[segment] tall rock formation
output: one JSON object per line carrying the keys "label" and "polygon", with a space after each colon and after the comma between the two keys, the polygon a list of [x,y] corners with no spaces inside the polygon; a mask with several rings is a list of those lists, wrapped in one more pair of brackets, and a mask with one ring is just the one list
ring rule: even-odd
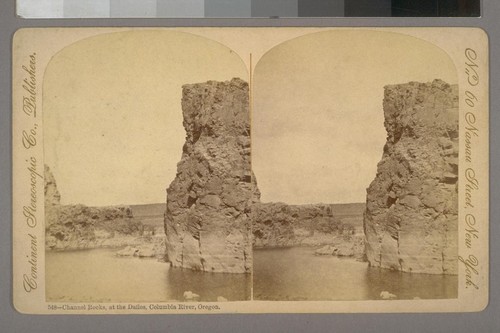
{"label": "tall rock formation", "polygon": [[457,192],[458,172],[458,89],[456,85],[451,86],[440,80],[436,80],[431,83],[412,83],[386,86],[383,104],[387,137],[382,158],[378,165],[377,175],[367,190],[367,206],[364,218],[364,223],[366,254],[371,266],[387,268],[408,272],[439,274],[457,274],[458,196]]}
{"label": "tall rock formation", "polygon": [[52,224],[57,222],[58,213],[60,205],[60,194],[57,188],[56,181],[50,169],[47,165],[44,165],[44,183],[45,223],[46,228],[50,227]]}
{"label": "tall rock formation", "polygon": [[57,186],[55,179],[50,169],[47,165],[44,165],[44,187],[45,203],[48,205],[60,205],[60,199],[61,197],[59,192]]}
{"label": "tall rock formation", "polygon": [[205,83],[193,84],[183,86],[182,106],[186,138],[181,159],[177,166],[177,175],[167,190],[167,209],[165,215],[166,248],[167,258],[173,266],[211,272],[242,273],[250,273],[252,262],[252,229],[250,215],[250,208],[253,202],[257,202],[260,196],[251,170],[250,151],[250,125],[248,84],[240,79],[232,79],[231,81],[221,82],[209,81]]}

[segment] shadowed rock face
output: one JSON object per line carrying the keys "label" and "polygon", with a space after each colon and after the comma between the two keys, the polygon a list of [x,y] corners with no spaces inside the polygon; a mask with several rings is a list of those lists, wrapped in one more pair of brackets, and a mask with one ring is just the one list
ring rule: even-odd
{"label": "shadowed rock face", "polygon": [[258,201],[260,196],[251,170],[250,157],[250,125],[248,84],[239,79],[223,82],[210,81],[205,83],[193,84],[183,86],[182,105],[186,137],[181,160],[178,164],[176,177],[167,190],[167,208],[165,216],[166,248],[167,258],[173,266],[211,272],[242,273],[250,273],[252,262],[252,232],[250,210],[252,203]]}
{"label": "shadowed rock face", "polygon": [[387,139],[382,158],[378,165],[377,175],[367,190],[367,206],[364,218],[364,225],[366,254],[371,266],[387,268],[409,272],[439,274],[457,274],[458,196],[457,192],[458,172],[458,89],[456,85],[451,86],[439,80],[424,84],[413,82],[406,84],[385,86],[384,109]]}
{"label": "shadowed rock face", "polygon": [[252,208],[253,234],[253,247],[281,247],[292,246],[296,244],[296,240],[294,230],[294,223],[295,219],[294,214],[290,211],[290,206],[283,203],[261,203],[255,204]]}

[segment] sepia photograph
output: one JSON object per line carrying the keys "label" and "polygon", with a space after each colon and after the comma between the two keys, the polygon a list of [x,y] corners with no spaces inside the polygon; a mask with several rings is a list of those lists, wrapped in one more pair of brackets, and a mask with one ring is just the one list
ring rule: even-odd
{"label": "sepia photograph", "polygon": [[99,302],[192,301],[250,300],[252,255],[249,210],[252,194],[250,160],[249,117],[247,71],[240,58],[226,47],[210,40],[181,32],[137,32],[129,31],[88,38],[66,47],[54,56],[47,67],[44,82],[44,114],[46,295],[48,301]]}
{"label": "sepia photograph", "polygon": [[278,45],[265,54],[256,66],[254,78],[254,91],[252,163],[261,195],[261,201],[254,209],[254,298],[265,300],[352,300],[456,298],[458,287],[457,271],[458,149],[458,100],[457,71],[449,56],[435,45],[407,36],[385,32],[361,31],[331,31],[305,35]]}
{"label": "sepia photograph", "polygon": [[477,311],[488,303],[488,111],[487,38],[480,30],[463,28],[365,29],[355,28],[49,28],[19,30],[14,38],[13,177],[14,242],[13,255],[14,304],[21,313],[54,314],[238,313],[428,312]]}

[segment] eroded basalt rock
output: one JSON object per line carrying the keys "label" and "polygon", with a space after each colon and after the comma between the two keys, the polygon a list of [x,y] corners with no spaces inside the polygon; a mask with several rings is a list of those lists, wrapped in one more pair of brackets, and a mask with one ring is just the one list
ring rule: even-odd
{"label": "eroded basalt rock", "polygon": [[55,179],[48,166],[45,166],[44,171],[45,214],[46,248],[52,250],[72,250],[105,247],[116,247],[139,244],[143,241],[139,238],[143,232],[143,224],[134,218],[130,207],[126,206],[94,207],[90,207],[83,205],[60,205],[60,196]]}
{"label": "eroded basalt rock", "polygon": [[365,204],[317,204],[289,205],[282,203],[257,203],[252,206],[253,230],[253,243],[254,249],[265,248],[299,246],[316,247],[315,255],[326,255],[344,257],[354,257],[358,260],[364,261],[364,238],[360,229],[355,226],[361,222]]}
{"label": "eroded basalt rock", "polygon": [[47,229],[50,225],[57,221],[57,215],[59,210],[60,204],[60,194],[57,188],[56,181],[50,169],[47,165],[44,165],[44,193],[45,215],[45,225]]}
{"label": "eroded basalt rock", "polygon": [[325,243],[332,243],[334,237],[353,233],[353,229],[348,225],[343,224],[339,218],[334,215],[334,205],[324,204],[290,205],[283,203],[256,203],[252,208],[253,230],[254,239],[253,240],[254,247],[258,248],[263,247],[282,247],[300,245],[319,245]]}
{"label": "eroded basalt rock", "polygon": [[458,203],[457,199],[458,165],[458,89],[456,85],[452,86],[440,80],[436,80],[431,83],[412,83],[386,86],[383,104],[387,137],[382,158],[378,165],[377,175],[367,190],[367,205],[364,218],[364,224],[366,255],[371,266],[393,269],[407,272],[439,274],[457,274],[457,233]]}
{"label": "eroded basalt rock", "polygon": [[182,106],[186,138],[181,159],[177,166],[177,175],[167,190],[167,208],[165,216],[166,248],[167,258],[173,266],[211,272],[240,273],[250,273],[252,264],[251,231],[250,207],[260,196],[251,170],[250,153],[250,125],[248,84],[240,79],[232,79],[231,81],[221,82],[209,81],[205,83],[183,85]]}
{"label": "eroded basalt rock", "polygon": [[60,205],[60,199],[61,197],[59,192],[57,186],[55,179],[50,169],[47,165],[44,165],[44,186],[45,204],[54,206],[55,205]]}
{"label": "eroded basalt rock", "polygon": [[252,230],[253,234],[253,246],[257,248],[262,247],[283,247],[296,245],[295,229],[294,225],[295,219],[289,205],[282,203],[257,203],[252,208],[252,216],[253,226]]}

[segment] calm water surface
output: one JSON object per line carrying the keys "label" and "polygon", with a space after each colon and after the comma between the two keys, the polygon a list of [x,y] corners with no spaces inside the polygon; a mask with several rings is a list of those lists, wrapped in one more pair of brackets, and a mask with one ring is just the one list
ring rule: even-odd
{"label": "calm water surface", "polygon": [[427,299],[456,298],[458,291],[458,276],[401,273],[383,269],[369,268],[367,263],[345,258],[339,258],[331,256],[314,256],[314,248],[297,248],[254,250],[254,299],[259,300],[371,300],[380,299],[381,291],[387,291],[397,296],[397,299],[412,299],[416,297]]}
{"label": "calm water surface", "polygon": [[87,302],[154,302],[182,300],[184,291],[191,291],[199,295],[201,301],[216,301],[218,296],[222,296],[231,301],[250,299],[251,274],[234,274],[204,273],[170,267],[167,263],[159,262],[155,259],[115,257],[116,249],[97,249],[95,250],[56,252],[46,252],[46,295],[48,301]]}
{"label": "calm water surface", "polygon": [[[201,301],[216,301],[218,296],[222,296],[229,300],[246,300],[250,298],[251,277],[247,274],[228,274],[204,273],[174,268],[155,259],[127,258],[115,257],[116,250],[99,249],[83,251],[46,252],[46,293],[48,301],[75,302],[145,302],[182,301],[184,291],[191,291],[201,296]],[[369,268],[367,263],[327,256],[315,256],[313,248],[299,248],[254,250],[254,300],[361,300],[380,299],[380,292],[387,291],[396,295],[398,299],[412,299],[417,296],[422,299],[457,298],[457,276],[400,273],[382,269]]]}

